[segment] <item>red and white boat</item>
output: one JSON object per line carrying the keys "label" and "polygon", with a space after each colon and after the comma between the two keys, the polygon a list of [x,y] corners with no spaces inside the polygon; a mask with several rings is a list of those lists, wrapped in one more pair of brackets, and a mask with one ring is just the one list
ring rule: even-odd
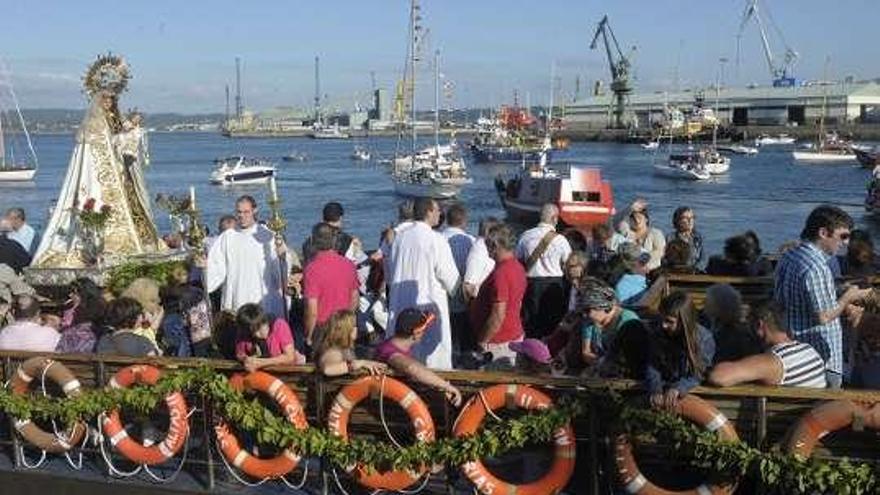
{"label": "red and white boat", "polygon": [[608,222],[615,212],[612,188],[610,182],[602,179],[600,169],[586,166],[572,165],[567,176],[559,173],[543,164],[539,163],[506,180],[501,177],[496,178],[496,188],[509,219],[523,223],[533,223],[538,221],[543,205],[549,203],[556,204],[560,211],[560,221],[565,225],[585,232],[595,225]]}

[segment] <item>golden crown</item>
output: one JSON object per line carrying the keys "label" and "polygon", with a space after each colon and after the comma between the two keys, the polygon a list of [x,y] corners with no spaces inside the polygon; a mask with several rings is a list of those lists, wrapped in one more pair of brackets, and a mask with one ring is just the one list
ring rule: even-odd
{"label": "golden crown", "polygon": [[91,97],[102,92],[108,92],[118,95],[125,91],[130,78],[129,67],[122,57],[110,53],[98,57],[96,61],[90,66],[84,78],[84,89]]}

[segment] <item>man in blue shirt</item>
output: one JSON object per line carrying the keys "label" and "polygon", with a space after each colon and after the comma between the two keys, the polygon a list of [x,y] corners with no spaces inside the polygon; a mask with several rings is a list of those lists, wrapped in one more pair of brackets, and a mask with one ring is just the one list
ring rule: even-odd
{"label": "man in blue shirt", "polygon": [[827,383],[830,388],[839,388],[842,382],[843,362],[842,330],[840,317],[849,304],[868,295],[871,289],[860,290],[850,286],[841,296],[837,297],[834,278],[828,264],[829,257],[834,255],[848,241],[853,222],[850,216],[838,207],[823,205],[814,209],[808,217],[801,235],[801,244],[785,253],[776,268],[774,298],[785,309],[785,324],[790,330],[795,340],[807,343],[814,347],[826,362]]}

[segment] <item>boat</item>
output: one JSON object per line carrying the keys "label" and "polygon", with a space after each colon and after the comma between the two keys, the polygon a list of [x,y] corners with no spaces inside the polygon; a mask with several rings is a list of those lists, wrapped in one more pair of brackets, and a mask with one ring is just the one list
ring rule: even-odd
{"label": "boat", "polygon": [[[33,180],[38,166],[36,154],[16,96],[9,77],[7,76],[1,81],[8,89],[11,102],[15,108],[13,112],[0,107],[0,182],[20,182]],[[22,149],[17,150],[17,141],[24,140],[22,148],[27,148],[27,153]],[[0,103],[6,99],[0,98]],[[9,139],[14,135],[15,139]]]}
{"label": "boat", "polygon": [[873,215],[880,213],[880,177],[876,173],[868,184],[864,205],[866,212]]}
{"label": "boat", "polygon": [[[515,102],[513,106],[502,106],[497,119],[479,119],[477,125],[477,132],[469,148],[476,163],[514,164],[518,165],[524,162],[533,162],[539,160],[543,149],[542,138],[535,135],[533,128],[536,121],[526,110],[519,108]],[[555,140],[561,150],[563,144],[568,145],[559,140]]]}
{"label": "boat", "polygon": [[[857,157],[853,146],[850,141],[839,137],[837,133],[821,133],[817,143],[806,149],[796,150],[791,153],[796,161],[811,163],[844,163],[856,161]],[[820,120],[820,129],[822,128],[821,119]]]}
{"label": "boat", "polygon": [[771,136],[767,134],[762,134],[757,138],[756,138],[754,143],[756,147],[771,145],[788,145],[796,143],[796,138],[792,137],[787,134],[782,133],[775,136]]}
{"label": "boat", "polygon": [[285,155],[281,157],[282,161],[287,162],[302,162],[307,161],[308,157],[306,153],[295,151],[291,151]]}
{"label": "boat", "polygon": [[880,149],[876,148],[872,149],[866,149],[859,147],[853,147],[853,153],[855,154],[856,158],[862,166],[864,168],[872,169],[878,165],[880,165]]}
{"label": "boat", "polygon": [[415,99],[416,86],[415,82],[416,64],[419,59],[416,37],[422,30],[420,8],[417,0],[412,0],[410,12],[410,36],[405,77],[410,77],[406,86],[410,88],[408,105],[411,110],[411,138],[409,155],[398,153],[393,160],[391,176],[395,192],[400,195],[411,197],[427,197],[437,199],[447,199],[456,197],[464,186],[471,183],[466,164],[458,151],[458,147],[453,138],[449,144],[441,146],[439,138],[440,84],[440,66],[439,51],[435,51],[434,62],[435,79],[434,86],[435,105],[434,112],[434,144],[420,151],[416,151],[417,135]]}
{"label": "boat", "polygon": [[607,223],[615,212],[612,188],[610,182],[603,179],[599,168],[572,164],[568,175],[564,175],[549,167],[545,159],[535,164],[525,166],[519,173],[510,178],[496,177],[495,186],[501,202],[510,219],[525,224],[529,224],[538,221],[543,204],[551,203],[558,206],[560,214],[560,221],[566,226],[572,227],[586,233],[595,225]]}
{"label": "boat", "polygon": [[711,149],[702,149],[697,151],[690,151],[680,154],[671,154],[668,159],[670,166],[677,168],[684,169],[704,170],[711,175],[720,175],[728,172],[730,165],[730,159]]}
{"label": "boat", "polygon": [[731,144],[733,145],[725,145],[717,146],[717,151],[724,153],[738,154],[745,155],[756,155],[760,150],[756,147],[744,146],[746,145]]}
{"label": "boat", "polygon": [[314,139],[349,139],[350,135],[340,129],[339,125],[326,126],[320,123],[313,126],[312,131],[308,136]]}
{"label": "boat", "polygon": [[356,146],[353,151],[351,155],[351,159],[358,161],[368,161],[372,158],[369,150],[365,148],[360,146]]}
{"label": "boat", "polygon": [[210,180],[212,184],[224,185],[255,184],[268,182],[271,178],[275,177],[276,169],[274,165],[268,161],[240,156],[233,156],[218,159],[214,161],[218,166],[211,175]]}
{"label": "boat", "polygon": [[538,160],[540,156],[540,151],[533,148],[523,148],[512,146],[503,146],[483,145],[473,143],[470,148],[475,162],[480,163],[520,164],[524,161],[529,162]]}
{"label": "boat", "polygon": [[672,179],[697,180],[707,180],[711,178],[712,174],[701,165],[696,162],[689,163],[685,162],[673,161],[670,156],[670,161],[666,163],[659,163],[653,164],[655,175]]}
{"label": "boat", "polygon": [[658,139],[655,141],[649,141],[640,145],[643,150],[656,150],[658,149],[660,144]]}

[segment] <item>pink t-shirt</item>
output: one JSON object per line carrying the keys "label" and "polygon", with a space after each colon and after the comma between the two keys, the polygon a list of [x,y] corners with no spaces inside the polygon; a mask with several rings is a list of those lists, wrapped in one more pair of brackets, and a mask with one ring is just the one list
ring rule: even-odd
{"label": "pink t-shirt", "polygon": [[411,357],[411,351],[405,351],[393,343],[392,339],[388,339],[377,346],[375,350],[375,359],[378,361],[388,363],[391,357],[397,354],[402,354],[408,357]]}
{"label": "pink t-shirt", "polygon": [[[294,342],[291,330],[287,322],[283,319],[279,318],[274,321],[266,341],[266,346],[270,355],[260,357],[275,357],[283,354],[284,348],[288,345],[293,345]],[[236,356],[241,357],[250,356],[255,353],[255,345],[250,339],[243,339],[236,342]]]}
{"label": "pink t-shirt", "polygon": [[335,311],[351,309],[352,292],[358,290],[359,284],[355,267],[353,262],[331,250],[319,252],[305,268],[303,278],[303,294],[306,299],[317,299],[318,305],[317,324],[323,324]]}

